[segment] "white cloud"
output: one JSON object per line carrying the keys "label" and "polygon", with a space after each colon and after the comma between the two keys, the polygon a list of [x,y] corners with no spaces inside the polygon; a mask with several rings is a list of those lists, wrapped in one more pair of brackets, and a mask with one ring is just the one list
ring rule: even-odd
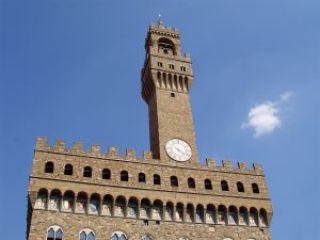
{"label": "white cloud", "polygon": [[293,96],[293,92],[288,91],[283,93],[280,97],[280,101],[274,101],[276,102],[269,101],[259,104],[255,106],[249,110],[247,122],[246,122],[240,127],[245,128],[252,128],[254,131],[254,137],[258,138],[264,135],[269,134],[275,131],[276,129],[281,127],[282,123],[279,113],[280,113],[282,104],[288,101]]}

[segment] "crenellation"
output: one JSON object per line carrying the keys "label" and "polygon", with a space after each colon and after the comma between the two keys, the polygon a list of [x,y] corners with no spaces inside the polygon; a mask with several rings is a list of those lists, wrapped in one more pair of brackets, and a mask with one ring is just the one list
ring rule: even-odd
{"label": "crenellation", "polygon": [[222,168],[228,170],[233,170],[233,166],[231,161],[229,160],[222,160]]}
{"label": "crenellation", "polygon": [[247,167],[245,162],[238,162],[237,166],[238,164],[238,169],[241,170],[247,170]]}
{"label": "crenellation", "polygon": [[136,160],[135,150],[131,148],[129,148],[126,150],[126,154],[125,159],[128,160]]}
{"label": "crenellation", "polygon": [[263,169],[261,164],[257,163],[253,163],[253,169],[256,173],[261,174],[263,174]]}
{"label": "crenellation", "polygon": [[70,152],[78,154],[83,154],[84,152],[84,148],[82,143],[78,141],[79,142],[75,142],[72,147],[70,151]]}
{"label": "crenellation", "polygon": [[216,163],[215,159],[211,158],[207,158],[206,161],[206,166],[211,169],[215,169],[216,167]]}
{"label": "crenellation", "polygon": [[88,152],[92,155],[97,156],[102,156],[101,151],[101,146],[97,144],[93,144],[91,147],[90,152]]}
{"label": "crenellation", "polygon": [[44,137],[38,137],[36,143],[36,149],[41,150],[45,150],[47,147],[47,139]]}
{"label": "crenellation", "polygon": [[59,139],[60,140],[56,140],[54,147],[53,145],[53,150],[55,151],[64,152],[66,151],[65,144],[65,142],[64,141]]}
{"label": "crenellation", "polygon": [[151,160],[152,158],[152,152],[150,151],[144,151],[143,154],[143,160]]}
{"label": "crenellation", "polygon": [[107,155],[107,157],[114,158],[115,158],[119,157],[118,148],[114,146],[110,146],[112,147],[109,147]]}

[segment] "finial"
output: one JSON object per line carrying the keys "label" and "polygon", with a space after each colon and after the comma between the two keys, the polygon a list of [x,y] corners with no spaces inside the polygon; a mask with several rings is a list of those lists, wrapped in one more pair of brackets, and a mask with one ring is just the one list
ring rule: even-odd
{"label": "finial", "polygon": [[158,26],[162,26],[163,24],[162,17],[160,13],[158,16]]}

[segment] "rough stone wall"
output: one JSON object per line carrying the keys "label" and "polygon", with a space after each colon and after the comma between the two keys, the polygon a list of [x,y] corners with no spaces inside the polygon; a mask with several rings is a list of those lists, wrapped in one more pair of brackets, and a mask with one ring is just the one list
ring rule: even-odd
{"label": "rough stone wall", "polygon": [[84,228],[90,228],[96,233],[96,240],[104,240],[111,239],[112,232],[119,231],[124,232],[130,240],[141,240],[143,235],[147,234],[157,240],[178,240],[181,236],[191,240],[222,240],[225,238],[229,237],[236,240],[246,240],[250,239],[265,240],[270,240],[270,235],[269,230],[265,228],[253,227],[226,226],[220,225],[209,225],[184,223],[162,222],[158,225],[155,221],[150,221],[148,226],[144,225],[143,220],[139,220],[118,218],[114,218],[99,216],[92,216],[76,214],[55,212],[40,210],[35,210],[33,216],[29,240],[41,240],[45,239],[45,234],[49,226],[55,224],[61,226],[64,232],[64,239],[69,240],[78,240],[80,230]]}

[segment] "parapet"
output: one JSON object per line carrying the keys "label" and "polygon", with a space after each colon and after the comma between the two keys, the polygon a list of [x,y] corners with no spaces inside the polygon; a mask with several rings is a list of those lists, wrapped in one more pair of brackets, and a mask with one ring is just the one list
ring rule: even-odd
{"label": "parapet", "polygon": [[212,158],[207,158],[206,161],[206,165],[205,167],[212,170],[227,172],[244,173],[250,174],[254,174],[263,175],[263,170],[262,165],[257,163],[253,163],[252,168],[248,168],[246,163],[244,162],[237,162],[237,163],[236,167],[233,166],[232,161],[228,160],[222,160],[221,165],[217,165],[216,160]]}
{"label": "parapet", "polygon": [[[144,151],[141,158],[136,156],[136,151],[132,148],[126,149],[125,155],[120,155],[117,147],[113,146],[109,147],[106,153],[103,153],[100,145],[96,144],[91,145],[90,149],[88,151],[84,150],[84,145],[80,142],[75,142],[71,148],[67,148],[65,142],[62,140],[57,140],[53,146],[47,144],[47,139],[43,137],[38,137],[36,144],[36,150],[41,151],[48,151],[58,153],[69,154],[73,154],[86,157],[91,157],[111,159],[124,160],[141,161],[145,160],[154,161],[159,163],[159,159],[153,159],[152,152],[148,151]],[[236,168],[233,166],[232,161],[228,160],[222,160],[221,165],[217,165],[216,160],[212,158],[206,158],[206,166],[199,166],[200,168],[207,169],[213,171],[236,173],[250,174],[263,175],[263,169],[261,165],[257,163],[253,164],[252,168],[248,168],[245,162],[237,162]]]}

